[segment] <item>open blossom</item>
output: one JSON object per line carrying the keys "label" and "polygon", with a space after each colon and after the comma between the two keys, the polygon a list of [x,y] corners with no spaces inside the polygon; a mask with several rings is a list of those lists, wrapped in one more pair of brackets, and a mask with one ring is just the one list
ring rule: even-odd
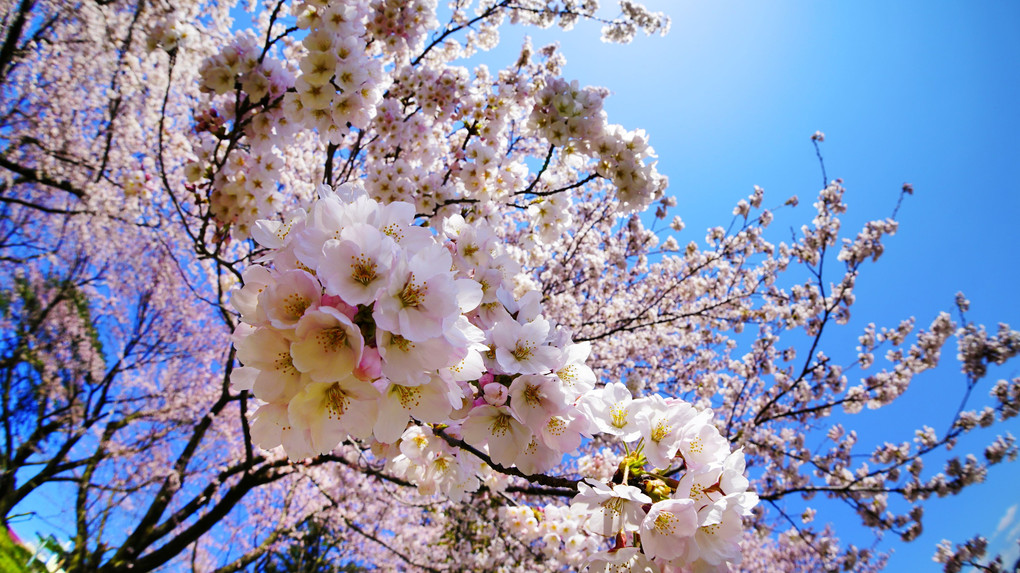
{"label": "open blossom", "polygon": [[464,440],[475,447],[487,446],[490,457],[495,463],[508,467],[513,464],[522,451],[531,443],[532,430],[524,424],[506,406],[498,407],[483,405],[472,409],[462,428]]}
{"label": "open blossom", "polygon": [[375,383],[381,395],[379,402],[379,419],[374,425],[374,433],[377,439],[383,442],[395,442],[404,431],[411,416],[423,422],[440,423],[448,417],[453,407],[454,398],[459,394],[459,390],[437,375],[426,384],[407,386],[381,379]]}
{"label": "open blossom", "polygon": [[[688,544],[684,557],[684,562],[691,563],[702,561],[708,565],[717,566],[726,562],[738,564],[741,560],[739,541],[743,529],[741,516],[750,513],[748,504],[757,503],[757,498],[751,494],[740,494],[732,496],[728,496],[698,510],[698,527],[694,534],[693,543]],[[745,504],[743,496],[753,496],[753,502],[749,498]]]}
{"label": "open blossom", "polygon": [[258,372],[252,384],[252,391],[257,398],[267,402],[287,401],[302,388],[305,376],[294,365],[290,350],[290,341],[281,332],[265,327],[254,329],[242,322],[235,331],[234,342],[239,360],[248,367],[256,368]]}
{"label": "open blossom", "polygon": [[364,346],[364,341],[360,330],[353,324],[349,318],[332,307],[323,306],[316,310],[305,314],[298,323],[295,332],[295,340],[291,345],[291,353],[294,365],[299,371],[307,372],[314,381],[321,382],[340,380],[352,376],[360,363]]}
{"label": "open blossom", "polygon": [[374,302],[380,290],[386,286],[386,279],[397,255],[396,244],[372,226],[357,223],[343,229],[340,240],[327,240],[322,248],[324,263],[320,264],[319,272],[327,292],[339,295],[343,300],[354,305],[360,304],[367,305]]}
{"label": "open blossom", "polygon": [[668,403],[657,394],[648,398],[637,415],[639,428],[645,444],[644,454],[655,467],[664,469],[669,467],[678,450],[681,431],[686,421],[694,416],[693,407],[686,403]]}
{"label": "open blossom", "polygon": [[619,382],[612,382],[585,396],[580,406],[591,411],[590,417],[595,428],[604,433],[617,436],[624,441],[635,441],[641,437],[641,426],[637,421],[636,414],[642,410],[645,400],[634,400],[627,386]]}
{"label": "open blossom", "polygon": [[620,484],[615,484],[611,487],[593,480],[586,480],[578,483],[578,495],[573,498],[571,505],[588,510],[589,516],[585,526],[592,532],[609,538],[622,531],[637,531],[646,514],[641,505],[651,503],[652,499],[633,486]]}
{"label": "open blossom", "polygon": [[425,383],[431,378],[431,373],[450,364],[458,355],[456,347],[443,337],[432,338],[420,341],[412,341],[400,335],[377,328],[376,335],[377,348],[382,360],[381,370],[386,377],[405,385],[416,385]]}
{"label": "open blossom", "polygon": [[563,394],[559,380],[553,376],[535,375],[524,375],[516,378],[508,389],[511,400],[510,406],[523,422],[534,429],[544,427],[551,417],[564,411],[567,406],[566,398]]}
{"label": "open blossom", "polygon": [[348,435],[364,438],[369,436],[378,416],[377,398],[379,393],[368,383],[351,378],[335,382],[311,382],[289,403],[288,410],[290,424],[296,432],[307,431],[310,449],[318,454],[330,452]]}
{"label": "open blossom", "polygon": [[689,467],[696,468],[709,463],[720,462],[729,454],[729,444],[726,439],[722,437],[718,430],[710,421],[714,413],[710,410],[704,410],[685,422],[681,428],[677,446],[680,453]]}
{"label": "open blossom", "polygon": [[694,502],[689,499],[668,499],[653,504],[642,522],[640,527],[642,547],[648,556],[669,560],[679,557],[683,554],[687,540],[694,535],[698,527],[698,517]]}
{"label": "open blossom", "polygon": [[272,325],[276,328],[284,329],[296,327],[297,323],[307,310],[314,310],[319,306],[321,298],[321,287],[315,277],[303,270],[294,269],[286,271],[276,277],[276,281],[268,285],[259,296],[259,304]]}
{"label": "open blossom", "polygon": [[559,453],[571,452],[577,449],[581,444],[583,436],[587,434],[585,429],[587,422],[576,410],[565,412],[561,415],[554,415],[541,427],[540,436],[544,444]]}
{"label": "open blossom", "polygon": [[643,409],[646,400],[634,400],[631,393],[623,383],[615,382],[606,385],[601,389],[587,394],[582,402],[582,407],[586,408],[591,412],[589,416],[597,430],[604,433],[617,436],[625,442],[633,442],[641,437],[641,427],[637,422],[636,414]]}
{"label": "open blossom", "polygon": [[523,325],[509,317],[499,321],[492,329],[493,342],[496,346],[495,353],[499,367],[506,373],[537,374],[549,371],[556,362],[558,351],[545,343],[550,331],[549,321],[539,317]]}
{"label": "open blossom", "polygon": [[535,475],[545,473],[557,465],[562,458],[564,451],[546,445],[545,441],[541,435],[533,434],[529,443],[515,459],[516,466],[527,475]]}
{"label": "open blossom", "polygon": [[560,354],[560,358],[552,367],[553,372],[560,380],[565,393],[572,399],[577,397],[593,389],[596,381],[596,376],[590,367],[585,364],[591,350],[591,345],[588,341],[583,343],[567,343]]}
{"label": "open blossom", "polygon": [[375,304],[373,316],[378,326],[412,341],[420,341],[441,336],[456,321],[460,311],[458,300],[460,289],[449,270],[452,264],[449,251],[435,245],[424,248],[408,262],[397,260],[389,276],[389,282]]}

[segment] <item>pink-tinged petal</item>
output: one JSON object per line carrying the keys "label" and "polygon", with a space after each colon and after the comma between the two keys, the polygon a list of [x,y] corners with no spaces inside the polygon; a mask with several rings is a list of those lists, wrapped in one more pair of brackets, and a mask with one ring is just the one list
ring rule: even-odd
{"label": "pink-tinged petal", "polygon": [[364,343],[360,330],[344,315],[335,309],[322,306],[319,310],[308,312],[299,322],[295,331],[296,340],[292,344],[290,350],[295,367],[300,371],[308,373],[314,381],[321,382],[341,380],[354,376],[354,371],[360,361]]}
{"label": "pink-tinged petal", "polygon": [[295,429],[308,428],[312,449],[319,453],[326,453],[332,450],[349,434],[367,435],[366,426],[370,428],[375,421],[377,393],[370,384],[352,380],[342,382],[310,383],[290,401],[288,408],[290,423]]}
{"label": "pink-tinged petal", "polygon": [[312,449],[310,433],[307,428],[298,429],[293,427],[285,427],[282,432],[282,444],[289,459],[294,460],[304,459],[314,457],[317,453]]}
{"label": "pink-tinged petal", "polygon": [[559,380],[551,376],[535,375],[523,375],[515,379],[509,388],[511,408],[526,425],[532,428],[543,428],[552,416],[561,413],[566,407],[566,400],[561,390]]}
{"label": "pink-tinged petal", "polygon": [[235,309],[241,314],[242,320],[250,324],[259,325],[267,321],[264,310],[258,307],[258,297],[265,288],[274,281],[270,270],[260,265],[253,265],[245,270],[242,276],[244,287],[231,291],[230,302]]}
{"label": "pink-tinged petal", "polygon": [[244,365],[266,370],[278,367],[279,361],[290,362],[290,341],[277,330],[267,327],[263,327],[253,330],[246,325],[239,325],[235,331],[234,344],[237,349],[237,357]]}
{"label": "pink-tinged petal", "polygon": [[646,554],[666,560],[672,560],[686,552],[686,539],[693,537],[698,527],[698,517],[694,502],[690,499],[668,499],[653,504],[641,525],[641,540]]}
{"label": "pink-tinged petal", "polygon": [[519,469],[526,474],[533,475],[544,473],[556,466],[562,458],[562,453],[546,446],[540,442],[536,434],[516,459],[516,464]]}
{"label": "pink-tinged petal", "polygon": [[[403,433],[410,418],[409,410],[404,407],[397,396],[391,396],[391,390],[393,386],[397,386],[384,379],[379,383],[385,388],[379,402],[379,415],[373,427],[373,432],[377,440],[384,443],[395,443]],[[399,389],[392,391],[399,393]]]}
{"label": "pink-tinged petal", "polygon": [[480,448],[488,444],[490,458],[496,463],[505,467],[512,465],[519,454],[530,443],[532,431],[517,420],[508,408],[483,405],[473,409],[464,423],[462,430],[465,442]]}
{"label": "pink-tinged petal", "polygon": [[541,439],[545,445],[560,453],[572,452],[578,448],[582,441],[582,432],[586,423],[582,416],[568,417],[556,415],[551,417],[541,432]]}
{"label": "pink-tinged petal", "polygon": [[370,347],[365,347],[363,351],[362,358],[354,373],[358,379],[366,381],[373,381],[379,378],[382,374],[382,362],[380,354],[376,348]]}
{"label": "pink-tinged petal", "polygon": [[328,293],[338,295],[351,304],[359,304],[368,305],[375,301],[381,290],[387,286],[387,278],[396,257],[396,246],[391,239],[385,237],[375,228],[365,224],[357,223],[343,230],[340,241],[332,240],[326,242],[322,249],[324,258],[318,269]]}
{"label": "pink-tinged petal", "polygon": [[256,368],[248,367],[235,367],[231,373],[230,380],[230,390],[233,392],[240,392],[246,390],[252,390],[255,381],[260,371]]}
{"label": "pink-tinged petal", "polygon": [[252,415],[250,430],[253,444],[267,450],[282,445],[282,432],[285,427],[289,427],[289,420],[286,404],[270,404],[262,404]]}
{"label": "pink-tinged petal", "polygon": [[265,311],[267,317],[272,325],[277,328],[286,329],[294,327],[306,311],[318,308],[321,298],[321,288],[316,278],[304,270],[294,269],[280,274],[274,284],[269,285],[259,296],[259,304]]}
{"label": "pink-tinged petal", "polygon": [[478,307],[481,302],[483,294],[481,285],[477,281],[469,279],[460,279],[455,281],[457,292],[456,300],[461,313],[466,313]]}

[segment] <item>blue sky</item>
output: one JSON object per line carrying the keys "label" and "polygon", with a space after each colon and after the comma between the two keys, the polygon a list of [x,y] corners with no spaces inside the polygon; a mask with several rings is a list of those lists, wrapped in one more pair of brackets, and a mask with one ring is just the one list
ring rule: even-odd
{"label": "blue sky", "polygon": [[[568,60],[564,77],[613,90],[605,105],[611,122],[648,130],[678,204],[675,210],[688,224],[679,241],[701,240],[705,227],[728,223],[732,206],[759,184],[766,190],[766,206],[777,205],[794,193],[803,201],[797,210],[777,216],[777,230],[809,221],[811,201],[823,182],[809,136],[817,129],[827,133],[822,148],[829,178],[843,177],[850,206],[843,229],[854,234],[866,220],[890,216],[903,182],[913,183],[916,192],[899,211],[900,232],[888,241],[885,255],[860,278],[851,329],[827,341],[852,351],[855,336],[868,321],[890,326],[915,315],[919,326],[927,326],[940,310],[952,310],[954,294],[962,290],[973,303],[969,319],[993,326],[1002,321],[1020,328],[1020,230],[1020,189],[1011,171],[1020,159],[1017,129],[1020,125],[1020,4],[1013,2],[952,3],[667,1],[645,3],[672,16],[672,30],[667,37],[640,37],[627,47],[599,43],[597,26],[580,26],[570,33],[516,29],[504,33],[500,50],[477,58],[495,68],[506,65],[526,32],[538,46],[557,40]],[[924,534],[912,544],[884,541],[879,548],[895,548],[888,570],[939,571],[930,558],[939,539],[961,541],[979,533],[991,538],[991,549],[1017,557],[1020,463],[992,467],[988,481],[955,498],[930,501],[927,507]],[[943,355],[943,367],[918,378],[899,404],[851,419],[865,443],[910,441],[913,429],[926,422],[942,434],[962,395],[963,379],[955,369],[955,342]],[[811,502],[820,509],[816,521],[835,521],[841,536],[866,545],[852,514]],[[980,405],[995,379],[1020,375],[1020,365],[996,369],[975,392]],[[993,435],[986,432],[961,442],[958,452],[980,451]],[[1020,423],[1015,419],[1001,429],[1020,436]]]}

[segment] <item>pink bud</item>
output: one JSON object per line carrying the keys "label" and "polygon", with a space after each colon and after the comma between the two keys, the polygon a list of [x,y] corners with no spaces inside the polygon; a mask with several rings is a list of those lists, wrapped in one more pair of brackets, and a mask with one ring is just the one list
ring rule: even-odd
{"label": "pink bud", "polygon": [[505,404],[508,396],[508,391],[506,387],[501,384],[492,382],[485,385],[483,389],[485,402],[493,406],[499,407]]}
{"label": "pink bud", "polygon": [[321,302],[321,306],[331,306],[339,311],[353,321],[357,313],[357,307],[350,305],[345,302],[337,295],[323,295]]}
{"label": "pink bud", "polygon": [[363,351],[361,360],[354,373],[357,378],[364,381],[369,381],[377,379],[381,376],[381,356],[376,348],[366,346]]}

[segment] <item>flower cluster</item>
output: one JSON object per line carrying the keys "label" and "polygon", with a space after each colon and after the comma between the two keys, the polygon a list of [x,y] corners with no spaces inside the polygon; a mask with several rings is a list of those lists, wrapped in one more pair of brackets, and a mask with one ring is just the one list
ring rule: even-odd
{"label": "flower cluster", "polygon": [[[747,488],[742,451],[730,452],[729,445],[711,422],[712,410],[699,411],[685,401],[654,396],[634,398],[624,384],[613,383],[597,389],[595,373],[585,364],[591,345],[573,343],[569,332],[545,318],[538,292],[512,297],[517,268],[485,223],[469,223],[457,216],[446,219],[441,234],[413,224],[414,206],[401,202],[381,204],[369,198],[361,184],[347,184],[334,191],[324,185],[309,211],[297,211],[284,221],[259,221],[252,235],[272,252],[262,260],[273,266],[251,266],[231,301],[243,320],[233,336],[242,367],[233,372],[234,388],[251,390],[261,402],[251,427],[253,442],[266,449],[282,445],[292,460],[330,452],[347,439],[364,440],[394,475],[413,482],[424,495],[440,492],[456,500],[498,471],[514,466],[527,476],[547,472],[594,434],[613,436],[637,448],[622,461],[610,487],[598,481],[582,483],[573,508],[565,512],[577,521],[561,530],[558,540],[582,533],[617,538],[617,548],[597,559],[617,558],[631,534],[640,531],[640,555],[657,562],[718,564],[739,559],[740,520],[758,500]],[[666,474],[677,461],[684,473],[679,481],[644,468],[648,463]],[[578,550],[594,543],[581,540],[566,543]]]}
{"label": "flower cluster", "polygon": [[231,43],[226,46],[217,54],[207,59],[199,70],[201,81],[200,87],[204,92],[220,95],[234,91],[238,85],[251,101],[257,101],[268,95],[272,98],[279,98],[291,85],[292,79],[279,61],[272,58],[261,57],[262,50],[255,35],[250,32],[237,34]]}
{"label": "flower cluster", "polygon": [[662,197],[668,182],[666,177],[658,173],[655,166],[655,152],[648,142],[647,136],[643,130],[626,131],[621,125],[611,125],[606,128],[605,136],[599,143],[596,148],[600,174],[611,179],[615,187],[621,211],[644,210],[648,205]]}
{"label": "flower cluster", "polygon": [[529,506],[509,506],[501,507],[499,513],[500,519],[523,541],[538,545],[547,559],[559,561],[576,569],[581,569],[589,555],[597,552],[601,543],[598,537],[587,534],[583,525],[589,516],[581,506],[558,506],[550,504],[540,508],[533,508]]}
{"label": "flower cluster", "polygon": [[[390,445],[400,440],[418,442],[418,451],[391,452],[405,474],[444,457],[449,451],[426,446],[429,436],[409,421],[449,425],[447,432],[487,454],[493,463],[533,473],[547,471],[578,446],[591,427],[577,403],[581,395],[594,387],[595,375],[585,364],[590,345],[571,343],[569,334],[543,317],[536,292],[516,300],[509,294],[517,265],[499,251],[493,232],[481,224],[470,225],[458,217],[448,219],[443,231],[446,247],[424,227],[412,225],[413,207],[406,203],[380,204],[368,198],[360,185],[348,184],[337,193],[324,187],[309,212],[299,211],[284,222],[260,221],[252,234],[262,245],[272,249],[273,268],[253,266],[244,275],[245,286],[236,292],[232,301],[244,321],[234,334],[239,358],[245,366],[233,375],[237,388],[251,389],[264,404],[258,409],[252,430],[256,443],[267,449],[282,444],[290,457],[299,458],[330,451],[349,435]],[[461,466],[470,478],[477,461],[466,459]]]}
{"label": "flower cluster", "polygon": [[591,87],[579,88],[576,80],[569,83],[562,78],[553,78],[549,79],[536,95],[536,101],[529,120],[529,128],[540,132],[551,144],[562,147],[571,142],[586,143],[601,138],[606,115],[602,110],[602,104],[606,94],[602,91]]}
{"label": "flower cluster", "polygon": [[295,83],[296,92],[287,94],[284,101],[284,108],[289,118],[308,127],[315,127],[324,141],[338,145],[351,127],[365,128],[371,120],[384,91],[382,62],[372,57],[366,49],[366,34],[365,21],[368,15],[368,7],[365,2],[329,1],[316,0],[297,4],[296,10],[300,27],[309,29],[309,33],[301,40],[306,52],[299,61],[301,72]]}
{"label": "flower cluster", "polygon": [[260,221],[252,235],[272,252],[273,269],[253,265],[244,274],[245,286],[231,298],[243,321],[235,333],[235,344],[244,367],[234,374],[235,385],[249,389],[266,404],[258,409],[252,431],[256,443],[268,449],[282,444],[292,459],[331,451],[349,435],[392,443],[403,433],[410,415],[431,422],[443,421],[464,396],[459,384],[477,362],[482,334],[462,314],[477,307],[484,294],[479,282],[454,276],[452,254],[435,240],[427,229],[412,225],[413,206],[405,203],[379,204],[367,198],[361,186],[347,185],[337,194],[325,187],[309,212],[298,211],[285,222]]}
{"label": "flower cluster", "polygon": [[621,126],[608,124],[601,106],[606,92],[590,87],[580,89],[576,81],[569,83],[561,78],[553,77],[538,91],[528,125],[552,144],[597,159],[597,174],[612,180],[622,211],[640,210],[662,197],[668,181],[655,168],[655,154],[643,130],[627,131]]}
{"label": "flower cluster", "polygon": [[587,562],[592,571],[644,570],[668,570],[693,564],[705,570],[726,570],[727,563],[740,563],[741,556],[739,543],[743,532],[742,519],[759,502],[756,494],[748,491],[743,450],[730,451],[729,445],[711,422],[712,410],[700,411],[681,399],[665,399],[657,395],[634,398],[624,384],[614,383],[588,393],[580,401],[596,431],[616,437],[628,444],[635,444],[608,483],[590,478],[578,484],[579,492],[567,512],[554,514],[560,523],[536,525],[509,509],[506,514],[513,529],[531,541],[541,539],[544,547],[563,541],[566,561],[575,565],[577,556],[569,548],[584,547],[582,541],[548,535],[549,528],[582,534],[592,534],[614,540],[612,549],[589,556]]}
{"label": "flower cluster", "polygon": [[[202,79],[201,89],[213,98],[211,105],[197,118],[195,128],[200,138],[194,149],[197,159],[188,164],[185,171],[190,184],[211,180],[208,199],[210,212],[221,225],[232,225],[231,230],[236,236],[247,237],[260,214],[273,211],[283,201],[278,189],[282,159],[272,143],[276,138],[293,132],[293,126],[278,109],[263,111],[252,116],[245,129],[250,138],[250,145],[225,157],[222,141],[227,135],[227,120],[233,120],[236,128],[242,114],[260,100],[279,100],[294,84],[293,74],[279,60],[261,56],[261,50],[254,35],[241,33],[217,54],[205,60],[199,71]],[[240,110],[235,110],[232,106],[238,98],[245,101]],[[217,107],[223,108],[223,113],[217,112]]]}
{"label": "flower cluster", "polygon": [[158,48],[173,54],[179,47],[186,47],[198,34],[197,30],[189,24],[183,23],[174,13],[158,21],[150,30],[146,40],[146,45],[149,51],[153,51]]}
{"label": "flower cluster", "polygon": [[435,29],[438,25],[436,18],[436,9],[438,4],[436,0],[372,0],[372,14],[367,27],[373,36],[383,44],[383,49],[399,58],[406,55],[413,50],[419,50],[429,30]]}

